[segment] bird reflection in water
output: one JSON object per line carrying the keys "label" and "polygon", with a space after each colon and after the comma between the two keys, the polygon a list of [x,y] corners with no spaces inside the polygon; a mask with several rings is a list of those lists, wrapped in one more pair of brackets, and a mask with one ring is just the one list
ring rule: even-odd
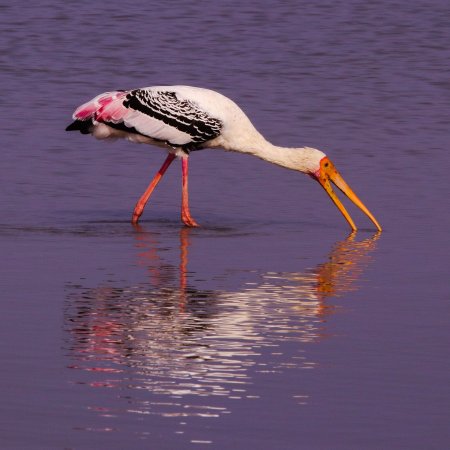
{"label": "bird reflection in water", "polygon": [[301,272],[269,272],[256,274],[256,281],[249,281],[236,290],[203,290],[196,287],[188,267],[192,229],[180,229],[179,264],[166,264],[161,256],[164,251],[155,235],[136,226],[137,263],[148,272],[148,281],[135,285],[118,287],[113,280],[91,289],[71,283],[65,311],[66,345],[71,361],[71,368],[83,370],[79,374],[91,375],[83,383],[96,387],[118,388],[134,406],[125,408],[126,412],[182,417],[193,415],[216,417],[228,411],[226,407],[211,401],[205,406],[204,397],[252,398],[260,396],[251,382],[256,373],[278,373],[292,368],[311,369],[315,364],[304,355],[304,346],[299,346],[296,354],[284,354],[283,343],[290,341],[306,343],[321,339],[324,334],[324,318],[334,310],[327,304],[327,299],[356,289],[356,281],[369,263],[379,235],[357,242],[355,233],[334,245],[326,261],[315,268]]}

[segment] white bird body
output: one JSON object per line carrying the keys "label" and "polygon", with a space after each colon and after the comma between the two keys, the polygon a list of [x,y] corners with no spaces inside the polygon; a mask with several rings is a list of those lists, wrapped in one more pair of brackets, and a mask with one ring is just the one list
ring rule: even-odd
{"label": "white bird body", "polygon": [[127,91],[116,91],[103,93],[76,109],[73,115],[74,122],[65,130],[78,130],[85,134],[89,133],[98,139],[124,138],[133,142],[150,144],[165,148],[169,151],[169,156],[135,207],[132,222],[137,222],[151,193],[170,164],[176,156],[181,157],[183,165],[183,187],[182,220],[187,226],[198,226],[190,215],[188,205],[187,182],[188,167],[187,162],[190,151],[206,148],[218,148],[252,155],[274,164],[311,175],[323,186],[355,231],[356,227],[345,209],[331,189],[330,179],[342,190],[367,214],[381,231],[380,226],[340,176],[325,154],[319,150],[308,147],[296,148],[279,147],[271,144],[258,132],[246,115],[236,103],[218,92],[202,88],[186,86],[154,86]]}
{"label": "white bird body", "polygon": [[[162,99],[160,93],[174,92],[178,101],[194,103],[200,110],[206,112],[208,116],[218,120],[223,124],[218,136],[207,140],[198,145],[199,148],[221,148],[225,150],[250,154],[272,163],[294,170],[309,172],[313,166],[317,171],[319,162],[325,155],[323,152],[305,147],[302,152],[295,148],[277,147],[268,142],[256,129],[247,116],[237,104],[220,93],[202,88],[186,86],[155,86],[139,89],[149,92]],[[98,139],[107,139],[124,138],[132,142],[150,144],[167,148],[169,143],[169,150],[181,157],[186,157],[187,153],[178,148],[190,144],[192,139],[191,135],[139,111],[135,111],[123,108],[123,99],[129,92],[107,92],[96,97],[89,102],[77,108],[73,116],[74,120],[82,116],[83,111],[94,109],[98,116],[93,120],[92,135]],[[140,133],[134,133],[111,127],[103,122],[105,116],[111,121],[122,122],[128,127],[137,129]]]}

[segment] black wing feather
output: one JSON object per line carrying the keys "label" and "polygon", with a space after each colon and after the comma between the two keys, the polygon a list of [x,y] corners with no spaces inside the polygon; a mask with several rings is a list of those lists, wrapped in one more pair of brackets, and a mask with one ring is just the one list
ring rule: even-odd
{"label": "black wing feather", "polygon": [[192,139],[190,143],[185,145],[194,146],[199,145],[218,136],[221,132],[222,122],[218,119],[211,117],[192,102],[188,100],[179,100],[175,92],[163,91],[156,91],[145,89],[136,89],[129,93],[123,103],[125,107],[136,110],[179,130],[189,135]]}

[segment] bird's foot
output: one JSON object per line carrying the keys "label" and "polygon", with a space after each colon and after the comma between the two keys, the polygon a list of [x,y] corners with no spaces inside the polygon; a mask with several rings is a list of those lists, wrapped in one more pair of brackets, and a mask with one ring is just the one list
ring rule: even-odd
{"label": "bird's foot", "polygon": [[181,219],[185,226],[190,227],[197,227],[201,226],[190,216],[184,215],[182,215]]}
{"label": "bird's foot", "polygon": [[145,204],[143,205],[138,202],[135,207],[132,215],[131,222],[133,225],[137,225],[140,218],[143,212]]}

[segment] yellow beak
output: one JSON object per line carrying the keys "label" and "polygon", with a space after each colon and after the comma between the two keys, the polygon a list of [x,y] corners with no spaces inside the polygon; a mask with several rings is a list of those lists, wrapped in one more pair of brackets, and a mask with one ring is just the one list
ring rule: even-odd
{"label": "yellow beak", "polygon": [[383,230],[375,218],[347,184],[327,156],[320,161],[320,170],[313,175],[326,191],[339,210],[343,215],[354,232],[357,228],[349,214],[333,190],[331,185],[331,181],[357,206],[366,214],[375,225],[378,230],[379,231]]}

